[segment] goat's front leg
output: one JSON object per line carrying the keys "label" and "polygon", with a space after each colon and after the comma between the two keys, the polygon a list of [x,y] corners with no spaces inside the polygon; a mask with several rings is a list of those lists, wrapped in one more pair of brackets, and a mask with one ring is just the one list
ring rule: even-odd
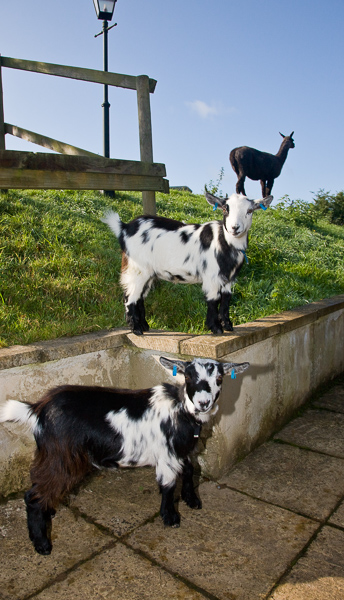
{"label": "goat's front leg", "polygon": [[30,540],[32,541],[36,551],[40,554],[45,555],[49,555],[52,549],[51,536],[51,519],[55,512],[54,508],[45,510],[40,506],[39,501],[34,495],[34,487],[25,493],[25,499],[27,514],[27,522]]}
{"label": "goat's front leg", "polygon": [[207,306],[206,325],[215,335],[223,333],[223,329],[219,317],[218,308],[220,299],[215,300],[207,300]]}
{"label": "goat's front leg", "polygon": [[176,486],[176,482],[173,485],[167,486],[160,485],[160,489],[162,496],[160,511],[161,516],[165,525],[172,527],[180,527],[180,517],[178,513],[175,508],[174,501],[174,494]]}
{"label": "goat's front leg", "polygon": [[202,506],[201,500],[198,497],[195,492],[193,479],[193,475],[194,469],[191,460],[187,459],[184,464],[182,475],[182,483],[181,496],[182,498],[190,508],[196,509],[200,509]]}
{"label": "goat's front leg", "polygon": [[231,297],[232,295],[230,291],[223,291],[221,294],[220,306],[219,311],[219,316],[222,323],[225,331],[233,331],[233,325],[229,317],[229,308]]}

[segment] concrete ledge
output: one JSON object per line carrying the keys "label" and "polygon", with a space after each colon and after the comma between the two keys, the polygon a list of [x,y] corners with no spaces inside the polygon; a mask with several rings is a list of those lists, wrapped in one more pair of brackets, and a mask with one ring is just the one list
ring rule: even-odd
{"label": "concrete ledge", "polygon": [[[206,357],[225,361],[250,362],[251,367],[234,381],[226,377],[220,402],[220,409],[213,424],[201,437],[199,462],[205,476],[217,478],[255,447],[265,441],[286,422],[297,408],[323,383],[344,371],[344,294],[283,313],[266,317],[234,328],[234,333],[219,336],[153,331],[138,337],[123,328],[22,346],[0,349],[0,404],[11,398],[34,402],[50,387],[65,383],[107,385],[132,388],[149,387],[168,380],[175,382],[158,363],[157,356],[163,353],[185,357]],[[27,475],[34,445],[17,425],[0,425],[0,496],[21,489]]]}

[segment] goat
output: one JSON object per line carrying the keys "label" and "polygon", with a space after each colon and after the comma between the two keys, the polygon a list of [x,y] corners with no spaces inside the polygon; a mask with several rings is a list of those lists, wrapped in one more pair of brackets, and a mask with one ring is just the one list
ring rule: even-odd
{"label": "goat", "polygon": [[134,334],[141,335],[150,329],[145,316],[144,300],[156,278],[177,283],[201,283],[207,304],[206,326],[215,334],[222,334],[224,329],[232,332],[233,326],[229,318],[229,307],[231,295],[231,286],[242,266],[248,242],[248,232],[252,223],[252,215],[255,210],[269,206],[273,199],[272,195],[262,200],[251,200],[242,195],[234,194],[229,198],[220,199],[206,191],[205,195],[208,202],[216,208],[220,207],[223,211],[223,222],[214,221],[203,224],[185,224],[179,221],[156,216],[140,216],[128,223],[123,223],[118,214],[111,211],[103,220],[118,238],[122,252],[121,284],[124,289],[124,302],[127,322]]}
{"label": "goat", "polygon": [[182,475],[181,497],[190,508],[201,509],[201,502],[194,490],[193,471],[190,454],[196,445],[202,424],[207,422],[218,410],[216,403],[219,397],[224,375],[244,372],[250,363],[222,363],[209,359],[195,359],[191,361],[173,360],[160,356],[160,362],[166,369],[184,374],[184,385],[161,384],[149,389],[134,390],[89,386],[66,385],[52,389],[39,401],[32,405],[13,400],[8,401],[2,408],[0,422],[11,420],[27,424],[33,431],[37,447],[31,471],[32,486],[25,495],[29,536],[37,552],[44,555],[50,554],[52,549],[50,536],[51,520],[61,499],[94,467],[128,467],[149,465],[156,467],[156,478],[162,494],[160,514],[166,526],[179,527],[180,517],[174,506],[174,493],[178,476]]}
{"label": "goat", "polygon": [[230,163],[238,178],[236,186],[236,193],[245,195],[244,182],[246,177],[253,180],[260,180],[263,198],[270,195],[275,180],[280,174],[287,157],[289,149],[295,147],[293,137],[294,131],[288,137],[280,133],[283,138],[280,148],[276,155],[264,152],[245,146],[239,147],[232,150],[229,157]]}

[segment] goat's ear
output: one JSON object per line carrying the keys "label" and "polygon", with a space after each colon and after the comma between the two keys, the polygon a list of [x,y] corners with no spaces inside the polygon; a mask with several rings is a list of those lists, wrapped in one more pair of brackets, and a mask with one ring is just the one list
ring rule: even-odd
{"label": "goat's ear", "polygon": [[174,360],[164,357],[160,357],[159,361],[162,366],[168,370],[172,370],[173,371],[175,367],[178,373],[183,373],[184,375],[186,367],[190,363],[179,360]]}
{"label": "goat's ear", "polygon": [[229,198],[222,199],[215,196],[209,192],[208,191],[206,187],[205,188],[205,197],[208,203],[215,207],[216,208],[220,208],[222,209],[226,207],[226,202]]}
{"label": "goat's ear", "polygon": [[263,209],[265,210],[269,207],[273,200],[273,196],[270,195],[265,198],[259,200],[255,200],[254,203],[253,210]]}
{"label": "goat's ear", "polygon": [[241,373],[245,371],[250,365],[250,363],[249,362],[245,362],[243,363],[222,363],[224,371],[225,376],[226,375],[230,373]]}

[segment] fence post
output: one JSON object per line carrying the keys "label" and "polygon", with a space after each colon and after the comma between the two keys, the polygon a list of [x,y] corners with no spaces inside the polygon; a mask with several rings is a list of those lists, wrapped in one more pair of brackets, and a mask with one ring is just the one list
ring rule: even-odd
{"label": "fence post", "polygon": [[[140,158],[142,162],[153,162],[152,130],[151,125],[151,116],[149,90],[149,78],[145,75],[141,75],[136,78],[137,99],[138,107],[139,130],[140,148]],[[155,191],[142,191],[143,209],[144,214],[156,215]]]}
{"label": "fence post", "polygon": [[0,150],[4,150],[5,148],[5,132],[4,117],[3,96],[2,81],[1,60],[1,54],[0,56]]}

